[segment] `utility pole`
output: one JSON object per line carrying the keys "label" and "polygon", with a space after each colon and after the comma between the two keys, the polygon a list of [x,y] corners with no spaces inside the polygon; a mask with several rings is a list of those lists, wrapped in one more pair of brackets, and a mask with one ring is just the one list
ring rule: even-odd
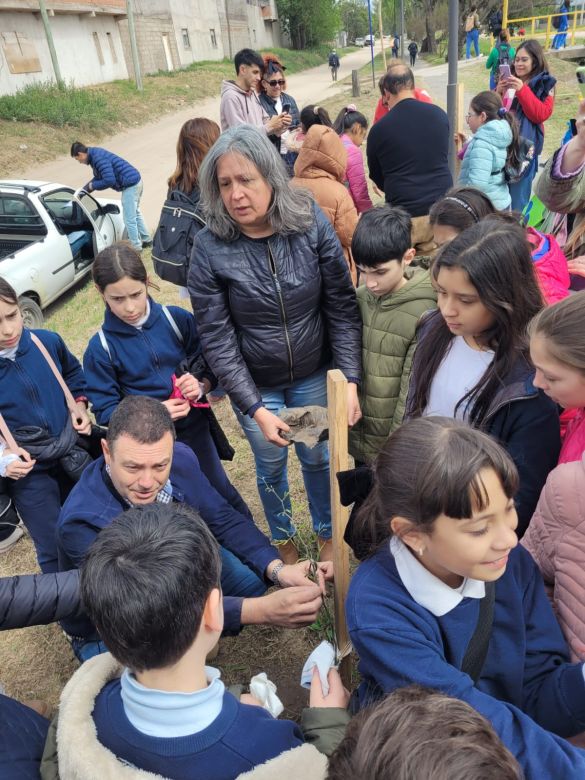
{"label": "utility pole", "polygon": [[374,88],[376,86],[375,79],[374,51],[374,38],[372,22],[371,4],[371,0],[368,0],[368,12],[369,28],[370,40],[371,60],[372,80],[372,84]]}
{"label": "utility pole", "polygon": [[449,152],[449,167],[454,180],[456,177],[456,151],[455,144],[452,142],[453,136],[457,129],[456,123],[457,119],[456,115],[457,109],[457,81],[459,46],[458,41],[459,19],[459,0],[449,0],[448,11],[448,28],[449,32],[448,45],[448,73],[447,96],[447,110],[449,122],[450,133]]}
{"label": "utility pole", "polygon": [[39,0],[39,4],[40,12],[45,31],[48,46],[58,88],[62,90],[66,87],[62,78],[53,39],[48,15],[45,3],[45,0]]}
{"label": "utility pole", "polygon": [[401,25],[400,30],[401,28],[400,43],[400,55],[401,59],[404,59],[404,48],[405,26],[404,1],[405,0],[400,0],[400,13]]}
{"label": "utility pole", "polygon": [[384,44],[384,38],[382,16],[382,0],[378,0],[378,14],[379,30],[384,70],[386,70],[387,65]]}
{"label": "utility pole", "polygon": [[232,42],[231,31],[231,27],[228,6],[228,0],[224,0],[224,6],[226,21],[227,34],[228,38],[229,58],[233,60]]}
{"label": "utility pole", "polygon": [[126,7],[132,56],[136,87],[138,91],[143,91],[143,86],[140,65],[139,61],[135,27],[134,23],[133,8],[132,4],[133,0],[126,0]]}

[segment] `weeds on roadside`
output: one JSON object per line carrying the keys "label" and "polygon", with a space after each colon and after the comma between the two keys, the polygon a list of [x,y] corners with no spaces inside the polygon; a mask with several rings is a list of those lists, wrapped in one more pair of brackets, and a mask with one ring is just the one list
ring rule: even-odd
{"label": "weeds on roadside", "polygon": [[14,94],[0,97],[0,118],[8,120],[26,122],[42,122],[59,127],[67,126],[88,127],[95,123],[103,124],[115,121],[117,118],[114,111],[109,107],[107,98],[95,90],[78,88],[70,84],[61,90],[51,81],[28,85]]}

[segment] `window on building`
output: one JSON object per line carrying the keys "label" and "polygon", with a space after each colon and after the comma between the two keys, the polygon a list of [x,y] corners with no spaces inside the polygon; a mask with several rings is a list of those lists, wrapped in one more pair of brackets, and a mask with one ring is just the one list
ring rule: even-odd
{"label": "window on building", "polygon": [[103,66],[105,63],[103,52],[97,31],[92,33],[95,47],[99,62],[99,64]]}
{"label": "window on building", "polygon": [[218,47],[215,29],[210,29],[210,35],[212,48],[216,48]]}
{"label": "window on building", "polygon": [[189,32],[187,28],[182,28],[181,31],[183,43],[185,49],[190,49],[191,47],[189,35]]}
{"label": "window on building", "polygon": [[16,31],[12,32],[4,31],[1,36],[2,48],[11,74],[15,74],[41,72],[42,68],[37,53],[34,43],[26,38],[24,34]]}
{"label": "window on building", "polygon": [[108,42],[110,50],[111,57],[114,64],[116,64],[118,61],[117,55],[113,38],[111,33],[107,31],[106,35]]}

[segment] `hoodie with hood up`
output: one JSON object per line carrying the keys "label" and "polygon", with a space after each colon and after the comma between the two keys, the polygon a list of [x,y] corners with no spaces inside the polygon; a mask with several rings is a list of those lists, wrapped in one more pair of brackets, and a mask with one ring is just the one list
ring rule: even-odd
{"label": "hoodie with hood up", "polygon": [[333,129],[320,125],[313,125],[307,133],[294,167],[295,175],[291,184],[310,190],[318,204],[331,223],[340,241],[355,286],[357,279],[357,274],[350,251],[352,238],[358,221],[358,214],[351,196],[345,185],[347,161],[347,152],[340,138]]}
{"label": "hoodie with hood up", "polygon": [[222,133],[232,127],[244,124],[249,124],[261,129],[265,129],[265,123],[269,118],[267,113],[261,104],[257,94],[253,90],[245,91],[233,80],[223,80],[221,88],[220,119]]}

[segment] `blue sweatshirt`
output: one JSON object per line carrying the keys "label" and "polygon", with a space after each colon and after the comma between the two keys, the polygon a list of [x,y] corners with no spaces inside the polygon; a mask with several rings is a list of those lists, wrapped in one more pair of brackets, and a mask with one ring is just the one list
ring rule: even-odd
{"label": "blue sweatshirt", "polygon": [[103,190],[109,188],[119,191],[135,185],[140,181],[141,177],[137,169],[124,159],[105,149],[98,147],[89,147],[88,152],[88,162],[92,168],[94,176],[90,183],[93,190]]}
{"label": "blue sweatshirt", "polygon": [[[69,414],[62,389],[53,374],[46,360],[31,339],[29,331],[24,328],[14,360],[0,357],[0,410],[12,432],[23,426],[31,426],[43,428],[53,436],[57,436],[63,431]],[[50,354],[74,397],[88,394],[82,368],[79,362],[67,348],[62,338],[55,332],[44,330],[33,330]]]}
{"label": "blue sweatshirt", "polygon": [[528,780],[576,780],[585,778],[585,753],[554,734],[569,737],[585,730],[585,682],[582,665],[568,663],[568,650],[545,593],[540,574],[534,562],[525,549],[518,547],[511,552],[507,569],[496,584],[493,632],[482,674],[476,686],[469,676],[460,671],[462,660],[477,623],[480,600],[466,597],[453,609],[439,618],[414,601],[400,579],[394,559],[386,543],[377,554],[360,565],[350,584],[346,607],[348,626],[353,645],[360,657],[360,670],[365,679],[360,689],[361,700],[365,697],[367,683],[378,687],[379,694],[413,683],[433,688],[466,701],[490,721],[505,745],[516,756]]}
{"label": "blue sweatshirt", "polygon": [[[252,521],[239,513],[213,488],[201,470],[195,454],[185,444],[175,443],[170,478],[173,490],[173,498],[197,510],[219,543],[235,555],[263,580],[267,565],[280,556]],[[104,460],[100,458],[88,466],[61,509],[57,525],[57,540],[60,572],[80,567],[90,546],[98,534],[128,507],[106,482]],[[231,633],[240,630],[241,598],[225,596],[224,600],[225,624],[224,631]],[[96,637],[95,629],[87,618],[63,621],[63,625],[68,633],[90,639]]]}
{"label": "blue sweatshirt", "polygon": [[264,708],[239,703],[229,692],[224,693],[222,712],[209,726],[200,732],[185,737],[163,738],[146,735],[134,728],[125,714],[121,697],[120,679],[106,684],[97,697],[93,715],[99,742],[125,762],[157,775],[175,780],[193,780],[198,777],[207,780],[231,780],[288,750],[303,744],[303,736],[298,726],[290,721],[274,719]]}
{"label": "blue sweatshirt", "polygon": [[171,306],[167,307],[183,338],[182,344],[164,313],[161,305],[150,299],[150,313],[148,319],[140,329],[122,321],[107,308],[102,330],[110,352],[110,356],[102,345],[99,334],[95,334],[89,342],[83,359],[89,397],[97,422],[102,425],[107,425],[112,414],[125,395],[146,395],[163,401],[168,399],[172,390],[171,376],[184,358],[194,358],[202,353],[193,314],[180,307]]}

